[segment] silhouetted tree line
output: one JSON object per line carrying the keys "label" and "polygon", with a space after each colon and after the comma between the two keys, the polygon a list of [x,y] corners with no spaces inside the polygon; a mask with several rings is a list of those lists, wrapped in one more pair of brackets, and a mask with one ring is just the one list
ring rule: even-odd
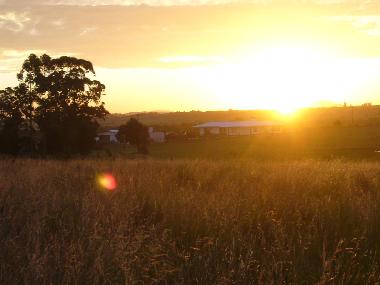
{"label": "silhouetted tree line", "polygon": [[31,54],[23,63],[21,71],[17,74],[18,86],[0,91],[0,152],[13,155],[24,154],[63,154],[67,155],[76,154],[86,154],[94,147],[98,124],[96,119],[103,118],[108,114],[101,99],[104,94],[105,86],[100,82],[94,79],[95,73],[92,63],[85,60],[65,56],[57,58],[52,58],[47,55],[38,56]]}

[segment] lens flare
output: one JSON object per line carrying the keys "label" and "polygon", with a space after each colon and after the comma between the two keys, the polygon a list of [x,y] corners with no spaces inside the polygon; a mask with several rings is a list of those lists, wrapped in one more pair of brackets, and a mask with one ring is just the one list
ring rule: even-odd
{"label": "lens flare", "polygon": [[109,190],[107,191],[112,191],[116,189],[117,185],[115,177],[112,174],[108,173],[103,173],[98,176],[98,184],[104,189]]}

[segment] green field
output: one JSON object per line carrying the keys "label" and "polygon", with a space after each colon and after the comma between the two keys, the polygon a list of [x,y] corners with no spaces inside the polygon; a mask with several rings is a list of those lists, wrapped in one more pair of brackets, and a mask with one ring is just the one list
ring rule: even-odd
{"label": "green field", "polygon": [[[0,164],[0,284],[377,284],[380,280],[380,163],[306,160],[295,162],[213,161],[208,160],[174,161],[134,160],[74,160],[70,161],[26,160],[3,160]],[[96,182],[97,174],[110,171],[115,177],[119,187],[114,191],[108,192],[99,188]]]}
{"label": "green field", "polygon": [[[362,160],[380,160],[380,153],[375,152],[380,149],[380,127],[374,126],[367,127],[321,127],[290,129],[282,134],[265,134],[249,137],[230,137],[175,141],[162,144],[151,144],[149,148],[150,152],[149,158],[158,159],[215,159],[213,160],[236,159],[284,160],[295,159],[339,159]],[[104,157],[133,157],[134,148],[129,146],[121,145],[106,146],[106,150],[96,152],[95,156]]]}

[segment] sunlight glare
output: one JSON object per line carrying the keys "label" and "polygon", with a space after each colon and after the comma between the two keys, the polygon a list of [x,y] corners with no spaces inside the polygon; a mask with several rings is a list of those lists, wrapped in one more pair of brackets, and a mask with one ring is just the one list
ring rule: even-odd
{"label": "sunlight glare", "polygon": [[324,49],[300,44],[295,45],[279,45],[253,52],[249,55],[242,56],[231,62],[214,66],[204,72],[204,83],[210,94],[214,93],[214,100],[218,101],[220,106],[227,106],[234,109],[272,109],[284,114],[290,114],[301,108],[315,106],[322,101],[328,101],[332,104],[340,104],[351,99],[362,87],[366,79],[371,75],[369,69],[359,60],[350,60],[344,59]]}
{"label": "sunlight glare", "polygon": [[281,106],[277,108],[277,110],[281,115],[285,115],[286,116],[291,115],[299,109],[298,107],[292,106]]}
{"label": "sunlight glare", "polygon": [[116,180],[114,176],[112,174],[108,173],[103,173],[98,176],[98,183],[100,187],[106,190],[111,191],[115,190],[117,186]]}

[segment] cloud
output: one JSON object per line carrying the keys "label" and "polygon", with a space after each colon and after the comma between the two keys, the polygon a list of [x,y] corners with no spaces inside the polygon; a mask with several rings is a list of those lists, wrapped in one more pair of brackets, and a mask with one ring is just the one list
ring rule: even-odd
{"label": "cloud", "polygon": [[36,54],[42,54],[46,52],[45,50],[16,50],[13,49],[9,50],[2,50],[0,54],[1,54],[1,58],[16,59],[24,59],[28,56],[33,53]]}
{"label": "cloud", "polygon": [[0,14],[0,29],[4,29],[9,30],[14,32],[18,32],[22,31],[25,27],[26,23],[30,22],[30,20],[31,20],[27,14],[27,13],[6,12],[2,14]]}
{"label": "cloud", "polygon": [[192,6],[203,5],[215,5],[219,4],[242,3],[260,3],[273,2],[273,0],[207,0],[17,0],[18,3],[14,3],[15,0],[0,0],[0,5],[20,5],[21,3],[31,5],[49,5],[80,6],[137,6],[141,5],[156,6],[177,6],[188,5]]}
{"label": "cloud", "polygon": [[188,6],[207,5],[229,4],[232,3],[262,3],[269,2],[266,0],[17,0],[18,3],[15,3],[15,0],[0,0],[0,5],[16,6],[17,5],[49,5],[54,6],[58,5],[65,6],[138,6],[142,5],[155,6],[180,6],[184,5]]}
{"label": "cloud", "polygon": [[183,63],[187,64],[194,63],[200,64],[198,63],[220,63],[224,61],[224,58],[219,56],[211,56],[191,55],[183,55],[179,56],[170,56],[160,57],[158,60],[163,63],[172,64],[179,64]]}
{"label": "cloud", "polygon": [[[35,54],[39,56],[48,52],[47,50],[28,50],[6,49],[0,49],[0,73],[7,73],[11,72],[13,73],[18,72],[21,68],[22,64],[27,57],[31,54]],[[53,52],[49,52],[49,56],[55,57],[64,56],[62,55],[69,56],[74,56],[77,54],[66,52]]]}
{"label": "cloud", "polygon": [[374,5],[375,1],[366,1],[344,0],[16,0],[7,0],[0,0],[0,5],[10,5],[8,6],[17,5],[46,5],[85,6],[137,6],[141,5],[156,6],[188,6],[211,5],[236,4],[261,4],[265,5],[272,4],[279,4],[283,5],[292,4],[316,4],[323,5],[353,3],[362,7],[369,5]]}
{"label": "cloud", "polygon": [[97,31],[98,28],[96,27],[86,27],[86,29],[85,27],[79,35],[81,36],[84,36]]}
{"label": "cloud", "polygon": [[[345,36],[334,21],[349,21],[345,14],[354,10],[351,5],[342,9],[336,6],[317,9],[293,9],[286,6],[273,9],[273,5],[261,5],[265,3],[285,3],[289,0],[274,0],[250,1],[260,5],[194,5],[198,3],[212,3],[207,0],[178,0],[172,1],[144,0],[8,0],[2,3],[6,5],[8,12],[0,12],[0,38],[7,39],[0,42],[0,49],[13,50],[46,50],[49,54],[62,50],[92,61],[96,65],[104,67],[169,67],[215,63],[221,60],[218,56],[226,58],[239,52],[251,52],[261,41],[287,37],[304,38],[322,42],[322,44],[341,39]],[[358,37],[356,29],[351,28],[350,24],[345,24],[347,29],[347,37],[354,38],[359,50],[363,50],[362,45],[371,46]],[[369,32],[361,34],[369,38],[370,33],[375,34],[378,25],[376,20],[371,20],[372,26],[368,23],[359,28]],[[310,1],[299,2],[340,5],[341,1]],[[165,5],[160,7],[144,6],[128,6],[128,4],[147,3]],[[191,4],[193,6],[169,6],[176,3]],[[76,6],[54,6],[58,4],[71,4]],[[96,6],[110,3],[117,6]],[[349,47],[353,41],[346,41]],[[50,5],[40,5],[49,1]],[[380,16],[380,11],[372,10]],[[215,4],[222,1],[213,0]],[[288,1],[297,4],[296,0]],[[354,1],[354,7],[359,2]],[[95,6],[80,6],[90,4]],[[324,16],[335,17],[331,19]]]}
{"label": "cloud", "polygon": [[[215,62],[216,58],[212,56],[219,53],[213,49],[218,49],[223,38],[235,33],[234,23],[236,18],[242,18],[238,9],[232,9],[225,7],[149,7],[145,6],[137,7],[81,7],[67,6],[59,7],[60,17],[56,18],[57,6],[40,6],[23,13],[30,19],[28,23],[24,25],[22,35],[14,33],[8,30],[0,30],[0,37],[8,40],[0,42],[0,49],[35,50],[45,50],[49,52],[57,50],[64,50],[92,61],[98,65],[110,67],[167,66],[170,60],[172,67],[176,61],[182,64],[194,62]],[[174,57],[177,55],[194,55],[199,56],[190,58],[180,57]],[[227,22],[224,15],[230,15]],[[167,59],[157,60],[167,55]],[[214,31],[224,31],[218,34]],[[210,16],[214,21],[209,21]],[[229,45],[233,44],[232,40]]]}
{"label": "cloud", "polygon": [[380,15],[351,15],[347,16],[339,16],[331,17],[331,19],[335,21],[346,22],[350,23],[352,26],[365,33],[372,36],[380,36]]}
{"label": "cloud", "polygon": [[47,51],[41,50],[27,50],[5,49],[0,49],[0,73],[15,72],[19,71],[21,67],[22,63],[31,53],[38,54],[42,54],[46,52]]}
{"label": "cloud", "polygon": [[63,27],[65,23],[66,22],[62,19],[58,19],[56,20],[52,20],[51,23],[52,25],[58,28],[63,28]]}
{"label": "cloud", "polygon": [[254,0],[249,1],[225,0],[83,0],[79,2],[74,0],[47,0],[44,4],[51,5],[71,5],[78,6],[76,5],[87,6],[134,6],[138,5],[159,6],[177,6],[188,5],[192,6],[203,5],[216,5],[221,4],[240,3],[245,2],[250,3],[267,2]]}

